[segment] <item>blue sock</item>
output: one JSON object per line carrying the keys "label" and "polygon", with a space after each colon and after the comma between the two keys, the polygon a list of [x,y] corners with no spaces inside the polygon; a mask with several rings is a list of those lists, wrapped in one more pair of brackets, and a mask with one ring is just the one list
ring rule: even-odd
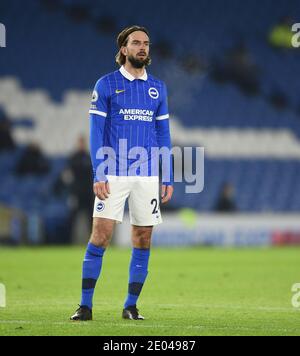
{"label": "blue sock", "polygon": [[92,310],[92,302],[94,291],[95,286],[98,279],[100,275],[102,264],[102,258],[105,251],[105,248],[100,247],[96,247],[96,246],[88,242],[86,253],[84,258],[82,274],[82,296],[80,306],[87,306]]}
{"label": "blue sock", "polygon": [[139,296],[148,273],[148,265],[150,253],[150,249],[143,249],[133,248],[132,255],[129,272],[129,278],[128,295],[124,305],[125,309],[126,307],[136,305]]}

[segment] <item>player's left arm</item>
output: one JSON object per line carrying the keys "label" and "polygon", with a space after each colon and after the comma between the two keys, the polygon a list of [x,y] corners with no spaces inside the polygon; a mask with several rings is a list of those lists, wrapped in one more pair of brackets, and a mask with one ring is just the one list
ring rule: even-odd
{"label": "player's left arm", "polygon": [[[169,123],[168,103],[167,94],[167,90],[165,84],[163,84],[160,101],[161,100],[157,113],[156,118],[156,128],[157,140],[159,148],[166,147],[168,148],[171,154],[171,139]],[[171,200],[174,191],[173,184],[173,164],[172,155],[170,154],[168,158],[169,161],[166,170],[163,164],[162,169],[162,184],[161,191],[162,203],[166,203]]]}

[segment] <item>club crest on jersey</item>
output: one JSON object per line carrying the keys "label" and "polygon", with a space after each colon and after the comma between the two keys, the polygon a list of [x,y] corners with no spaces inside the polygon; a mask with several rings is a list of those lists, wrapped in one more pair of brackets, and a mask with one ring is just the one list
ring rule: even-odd
{"label": "club crest on jersey", "polygon": [[96,102],[98,99],[98,94],[96,90],[94,90],[92,96],[92,102]]}
{"label": "club crest on jersey", "polygon": [[105,204],[103,202],[99,202],[96,207],[96,211],[99,212],[103,211],[105,208]]}
{"label": "club crest on jersey", "polygon": [[153,99],[158,99],[159,95],[159,93],[157,89],[153,87],[149,88],[148,92],[149,96]]}

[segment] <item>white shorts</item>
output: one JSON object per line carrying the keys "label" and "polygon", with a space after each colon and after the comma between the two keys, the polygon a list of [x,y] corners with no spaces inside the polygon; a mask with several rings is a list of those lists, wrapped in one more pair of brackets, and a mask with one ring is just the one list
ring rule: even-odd
{"label": "white shorts", "polygon": [[101,217],[116,220],[117,223],[121,223],[123,219],[125,203],[127,198],[128,198],[130,221],[131,225],[144,226],[153,226],[162,223],[159,199],[159,181],[158,177],[138,177],[134,176],[130,177],[122,176],[107,176],[110,189],[110,193],[108,198],[104,200],[100,200],[97,196],[95,199],[93,217]]}

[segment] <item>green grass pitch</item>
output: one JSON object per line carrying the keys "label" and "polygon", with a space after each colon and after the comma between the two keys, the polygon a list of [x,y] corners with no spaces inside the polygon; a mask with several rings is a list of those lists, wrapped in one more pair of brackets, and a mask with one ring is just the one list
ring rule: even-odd
{"label": "green grass pitch", "polygon": [[141,314],[147,318],[143,321],[121,320],[121,312],[127,290],[128,268],[130,257],[130,249],[109,248],[105,254],[101,278],[97,284],[94,301],[94,320],[90,322],[69,322],[69,317],[74,311],[80,299],[81,267],[85,247],[19,248],[14,249],[0,247],[0,282],[7,287],[7,308],[0,308],[0,335],[142,335],[151,336],[166,335],[170,336],[221,335],[300,335],[300,309],[293,308],[291,302],[292,295],[291,288],[294,283],[300,283],[300,250],[296,248],[230,249],[207,248],[163,249],[153,248],[151,252],[149,274],[138,304]]}

